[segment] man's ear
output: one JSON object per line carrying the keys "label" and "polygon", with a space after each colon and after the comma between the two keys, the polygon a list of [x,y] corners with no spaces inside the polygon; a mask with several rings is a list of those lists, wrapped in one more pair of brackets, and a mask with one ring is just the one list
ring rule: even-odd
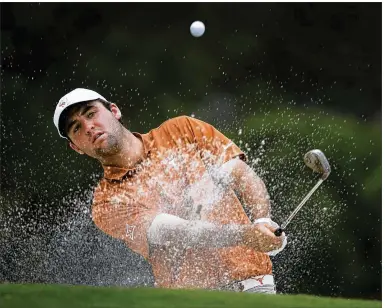
{"label": "man's ear", "polygon": [[70,147],[78,153],[82,155],[85,153],[79,149],[76,145],[71,142],[69,142]]}
{"label": "man's ear", "polygon": [[116,104],[112,103],[110,105],[110,109],[112,113],[117,120],[120,120],[122,116],[120,109],[118,108]]}

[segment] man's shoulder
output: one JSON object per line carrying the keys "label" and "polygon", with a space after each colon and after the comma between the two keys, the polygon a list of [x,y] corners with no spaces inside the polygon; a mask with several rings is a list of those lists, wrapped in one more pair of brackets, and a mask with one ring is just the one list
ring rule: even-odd
{"label": "man's shoulder", "polygon": [[167,120],[162,123],[156,128],[152,129],[151,132],[161,132],[177,130],[179,131],[183,131],[187,129],[191,129],[193,127],[197,125],[208,125],[208,124],[201,120],[197,119],[197,118],[185,115],[181,115]]}
{"label": "man's shoulder", "polygon": [[195,143],[203,138],[212,137],[214,131],[214,127],[207,123],[194,117],[183,115],[166,120],[157,127],[151,130],[147,133],[143,135],[143,139],[148,147],[154,150],[157,149],[174,147],[176,145],[180,146],[182,144],[191,144]]}
{"label": "man's shoulder", "polygon": [[179,130],[183,129],[187,126],[188,126],[192,118],[188,116],[184,115],[183,115],[172,118],[171,118],[161,123],[158,127],[154,128],[146,134],[161,134],[163,133],[168,134],[176,129]]}
{"label": "man's shoulder", "polygon": [[169,119],[160,124],[161,125],[157,128],[161,128],[169,126],[179,125],[179,126],[184,124],[189,123],[195,119],[186,115],[181,115],[173,118],[171,118]]}

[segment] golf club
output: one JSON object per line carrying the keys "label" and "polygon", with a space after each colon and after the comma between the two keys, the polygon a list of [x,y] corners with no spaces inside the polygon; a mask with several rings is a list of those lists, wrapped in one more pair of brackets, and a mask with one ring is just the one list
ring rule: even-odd
{"label": "golf club", "polygon": [[287,226],[291,221],[306,202],[316,190],[329,175],[331,171],[330,165],[326,157],[323,152],[317,149],[315,149],[305,153],[304,158],[305,164],[315,172],[321,174],[321,177],[314,187],[313,187],[287,219],[281,226],[281,227],[275,230],[274,233],[276,236],[280,236]]}

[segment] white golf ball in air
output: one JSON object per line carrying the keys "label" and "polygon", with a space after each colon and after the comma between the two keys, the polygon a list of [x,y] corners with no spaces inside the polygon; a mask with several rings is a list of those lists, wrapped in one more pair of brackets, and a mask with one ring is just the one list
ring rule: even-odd
{"label": "white golf ball in air", "polygon": [[203,35],[205,31],[205,25],[200,21],[196,21],[191,24],[190,29],[191,34],[195,37],[199,37]]}

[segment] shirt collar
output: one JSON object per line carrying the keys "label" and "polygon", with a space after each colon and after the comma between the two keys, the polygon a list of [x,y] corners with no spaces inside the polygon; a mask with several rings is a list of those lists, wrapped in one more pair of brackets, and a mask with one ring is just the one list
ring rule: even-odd
{"label": "shirt collar", "polygon": [[[137,165],[132,168],[125,168],[113,166],[103,166],[104,172],[104,178],[108,179],[109,180],[122,180],[124,176],[129,176],[133,175],[136,171],[136,166],[142,162],[141,160]],[[142,141],[144,148],[144,158],[148,157],[151,151],[151,148],[153,144],[154,143],[150,141],[149,134],[142,134],[134,132],[132,134],[136,137]]]}

